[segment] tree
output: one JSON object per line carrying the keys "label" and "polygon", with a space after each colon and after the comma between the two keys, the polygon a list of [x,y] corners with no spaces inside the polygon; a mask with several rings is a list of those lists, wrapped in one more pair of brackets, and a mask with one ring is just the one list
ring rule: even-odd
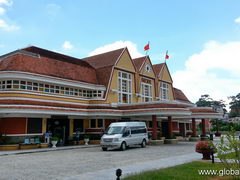
{"label": "tree", "polygon": [[196,103],[197,106],[200,107],[212,107],[216,109],[221,108],[223,109],[224,115],[227,111],[225,107],[226,107],[226,106],[224,101],[222,100],[216,101],[218,100],[214,100],[207,94],[203,94],[205,95],[201,95],[201,96],[197,102]]}
{"label": "tree", "polygon": [[239,93],[235,96],[230,96],[229,99],[231,99],[231,102],[229,103],[231,111],[230,110],[230,115],[228,116],[232,117],[235,117],[240,116],[240,93]]}
{"label": "tree", "polygon": [[206,95],[201,95],[201,96],[197,102],[196,103],[197,106],[200,107],[211,107],[213,99],[211,98],[210,97],[208,94],[204,94]]}

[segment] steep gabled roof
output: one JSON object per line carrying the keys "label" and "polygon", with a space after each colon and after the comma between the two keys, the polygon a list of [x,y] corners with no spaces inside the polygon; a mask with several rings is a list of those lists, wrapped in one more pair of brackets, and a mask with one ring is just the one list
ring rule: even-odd
{"label": "steep gabled roof", "polygon": [[164,67],[165,63],[161,63],[159,64],[155,64],[154,63],[153,68],[156,74],[156,77],[158,77],[160,72],[161,72],[162,68]]}
{"label": "steep gabled roof", "polygon": [[186,102],[191,103],[184,93],[179,89],[175,88],[173,88],[175,97],[176,101],[177,100]]}
{"label": "steep gabled roof", "polygon": [[117,61],[122,54],[126,48],[123,48],[119,49],[104,53],[92,56],[85,58],[81,59],[84,61],[88,63],[93,67],[96,69],[97,69],[110,66],[114,66]]}
{"label": "steep gabled roof", "polygon": [[133,63],[134,63],[138,71],[140,71],[141,66],[143,65],[147,57],[146,56],[142,56],[144,57],[141,57],[133,59]]}

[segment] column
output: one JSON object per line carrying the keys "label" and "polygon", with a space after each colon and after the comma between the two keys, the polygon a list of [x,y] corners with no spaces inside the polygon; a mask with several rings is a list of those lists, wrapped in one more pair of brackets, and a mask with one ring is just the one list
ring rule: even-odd
{"label": "column", "polygon": [[195,118],[192,118],[192,136],[196,136],[196,122]]}
{"label": "column", "polygon": [[202,119],[202,136],[205,137],[206,135],[206,130],[205,119]]}
{"label": "column", "polygon": [[42,133],[46,133],[47,131],[47,118],[43,118],[42,121]]}
{"label": "column", "polygon": [[69,136],[73,136],[74,120],[75,119],[69,119]]}
{"label": "column", "polygon": [[153,128],[152,135],[152,139],[155,140],[157,139],[157,119],[156,115],[152,115],[152,120]]}
{"label": "column", "polygon": [[172,117],[170,116],[168,116],[168,136],[171,137],[172,137],[173,133],[172,121]]}

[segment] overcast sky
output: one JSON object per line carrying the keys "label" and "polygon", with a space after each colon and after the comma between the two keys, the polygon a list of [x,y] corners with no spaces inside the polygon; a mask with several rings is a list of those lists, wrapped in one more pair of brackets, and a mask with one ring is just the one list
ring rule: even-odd
{"label": "overcast sky", "polygon": [[164,62],[164,55],[167,49],[170,57],[167,63],[171,72],[174,82],[174,86],[183,90],[190,100],[194,102],[203,94],[208,94],[215,99],[222,99],[227,100],[228,96],[235,95],[240,92],[240,0],[180,0],[123,0],[119,1],[111,0],[70,0],[66,1],[62,0],[0,0],[0,55],[21,48],[31,45],[37,46],[69,55],[80,58],[115,49],[127,46],[133,58],[141,56],[145,54],[143,48],[150,40],[150,49],[149,54],[153,64]]}

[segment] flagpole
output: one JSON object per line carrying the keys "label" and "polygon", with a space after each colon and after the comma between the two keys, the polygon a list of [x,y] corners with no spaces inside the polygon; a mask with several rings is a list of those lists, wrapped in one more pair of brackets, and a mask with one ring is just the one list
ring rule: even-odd
{"label": "flagpole", "polygon": [[[146,57],[148,54],[149,49],[147,50],[146,51]],[[150,46],[150,41],[148,41],[148,46]]]}
{"label": "flagpole", "polygon": [[168,50],[167,49],[165,56],[165,65],[166,63],[166,58],[168,54]]}

